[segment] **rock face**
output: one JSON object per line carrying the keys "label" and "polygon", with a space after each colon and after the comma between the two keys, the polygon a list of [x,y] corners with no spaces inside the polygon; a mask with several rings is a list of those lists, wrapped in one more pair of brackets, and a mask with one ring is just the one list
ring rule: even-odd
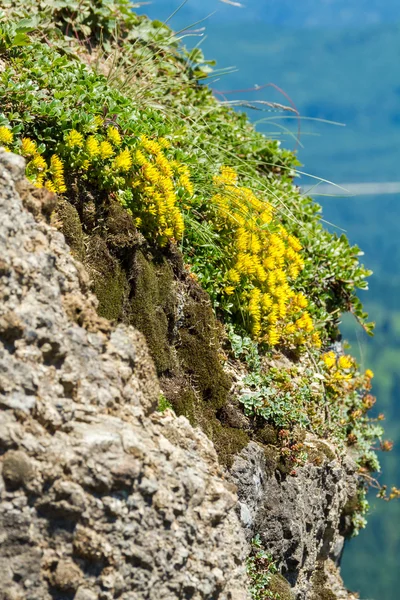
{"label": "rock face", "polygon": [[116,598],[127,600],[192,598],[196,600],[213,598],[243,600],[248,597],[244,561],[247,546],[235,510],[237,499],[234,485],[224,478],[212,444],[200,430],[194,430],[185,418],[153,413],[160,393],[154,369],[141,335],[129,326],[111,327],[109,322],[97,316],[95,299],[88,293],[88,276],[71,255],[62,235],[39,216],[52,208],[53,195],[31,190],[23,180],[24,160],[0,150],[0,499],[0,598],[7,600],[106,600]]}
{"label": "rock face", "polygon": [[291,584],[293,597],[297,600],[333,600],[354,598],[344,589],[337,567],[343,549],[345,521],[343,517],[345,506],[356,494],[355,464],[350,459],[340,460],[336,457],[334,448],[310,435],[305,441],[305,447],[315,459],[315,464],[311,462],[296,469],[296,474],[292,476],[281,472],[272,453],[267,452],[258,444],[251,442],[236,458],[231,470],[232,477],[238,488],[240,518],[249,540],[259,533],[264,548],[272,554],[285,578]]}
{"label": "rock face", "polygon": [[258,534],[266,550],[271,553],[282,575],[274,575],[270,591],[279,593],[279,600],[350,600],[355,597],[346,591],[337,570],[346,531],[346,507],[357,497],[355,467],[351,459],[339,459],[334,448],[310,435],[303,441],[311,459],[293,475],[280,468],[277,446],[243,442],[227,474],[221,470],[212,441],[182,417],[154,412],[160,393],[155,369],[142,335],[130,326],[115,326],[97,314],[97,300],[90,294],[88,274],[72,257],[62,234],[46,222],[56,202],[52,193],[33,189],[24,179],[24,159],[0,151],[0,600],[179,600],[249,600],[249,585],[244,568],[251,540]]}

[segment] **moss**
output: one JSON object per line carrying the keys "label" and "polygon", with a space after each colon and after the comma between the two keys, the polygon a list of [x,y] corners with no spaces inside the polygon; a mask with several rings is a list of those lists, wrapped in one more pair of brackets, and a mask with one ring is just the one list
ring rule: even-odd
{"label": "moss", "polygon": [[269,424],[265,424],[262,428],[257,431],[255,436],[257,440],[264,444],[269,445],[274,445],[278,444],[278,440],[277,429],[273,425]]}
{"label": "moss", "polygon": [[87,254],[86,253],[85,264],[93,281],[93,290],[97,297],[99,302],[98,311],[99,315],[110,320],[117,320],[121,318],[122,311],[127,285],[126,277],[118,262],[110,253],[104,240],[98,236],[93,236],[89,238]]}
{"label": "moss", "polygon": [[291,586],[283,576],[279,574],[272,574],[269,585],[269,591],[276,595],[279,600],[294,600],[294,597]]}
{"label": "moss", "polygon": [[312,600],[337,600],[337,595],[326,587],[327,579],[326,575],[324,571],[324,566],[321,562],[314,572],[312,579],[312,586],[313,584],[312,593]]}
{"label": "moss", "polygon": [[171,370],[176,366],[171,347],[171,336],[175,314],[175,302],[174,277],[172,269],[165,259],[160,259],[156,262],[149,261],[141,251],[137,251],[135,258],[133,273],[132,272],[129,323],[136,327],[144,334],[159,375]]}
{"label": "moss", "polygon": [[186,416],[194,427],[199,427],[213,442],[221,464],[231,466],[235,455],[238,453],[249,443],[250,439],[245,431],[222,424],[217,417],[214,409],[211,404],[203,401],[199,393],[192,389],[182,373],[181,376],[169,377],[161,377],[160,383],[163,393],[173,407],[176,414]]}
{"label": "moss", "polygon": [[217,325],[207,295],[199,289],[192,289],[190,294],[185,303],[183,311],[184,315],[182,326],[179,331],[180,343],[177,349],[178,356],[193,385],[198,389],[204,401],[212,405],[215,411],[223,407],[226,402],[231,384],[231,380],[223,370],[218,353],[219,343]]}
{"label": "moss", "polygon": [[56,217],[59,221],[61,225],[60,229],[64,236],[68,245],[70,246],[72,254],[79,260],[83,261],[85,256],[84,236],[79,215],[75,207],[66,200],[58,197],[56,211]]}
{"label": "moss", "polygon": [[211,434],[209,436],[213,442],[219,458],[220,463],[228,467],[232,465],[235,455],[237,454],[249,443],[250,439],[246,432],[241,430],[222,426],[215,417],[211,423]]}
{"label": "moss", "polygon": [[194,427],[198,425],[196,417],[196,405],[198,402],[195,392],[189,387],[184,387],[180,392],[172,403],[172,405],[177,415],[182,415],[186,417]]}
{"label": "moss", "polygon": [[128,249],[139,247],[143,242],[143,238],[134,225],[132,218],[128,213],[118,202],[112,201],[107,206],[105,213],[104,236],[109,248],[119,255],[125,255]]}

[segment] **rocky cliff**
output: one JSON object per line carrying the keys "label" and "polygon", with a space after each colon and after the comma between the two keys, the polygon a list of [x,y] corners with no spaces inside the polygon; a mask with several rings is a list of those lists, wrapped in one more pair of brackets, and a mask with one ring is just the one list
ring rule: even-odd
{"label": "rocky cliff", "polygon": [[[73,260],[62,235],[43,220],[42,213],[50,210],[53,194],[33,192],[24,181],[24,159],[1,151],[0,158],[1,283],[0,332],[1,405],[0,436],[1,459],[0,550],[0,597],[6,600],[51,598],[85,600],[120,598],[247,598],[244,560],[246,545],[235,510],[236,499],[235,486],[224,477],[211,442],[198,430],[193,429],[185,418],[155,413],[159,392],[155,370],[141,334],[126,326],[111,327],[109,322],[97,316],[95,298],[88,294],[88,277],[81,265]],[[22,204],[36,211],[37,222]]]}
{"label": "rocky cliff", "polygon": [[222,471],[211,441],[183,417],[155,412],[159,393],[159,384],[143,336],[131,327],[114,326],[96,314],[97,302],[89,290],[89,279],[82,265],[73,258],[62,234],[46,222],[56,203],[54,194],[33,188],[24,179],[24,159],[2,151],[0,157],[1,306],[0,310],[1,370],[1,503],[0,507],[1,557],[0,596],[6,600],[28,599],[195,598],[248,598],[249,583],[244,567],[252,538],[259,532],[264,546],[275,556],[283,577],[274,574],[271,588],[283,600],[351,598],[344,590],[335,566],[341,553],[345,504],[356,494],[355,466],[348,460],[341,461],[329,444],[310,438],[305,442],[319,460],[299,469],[296,476],[284,475],[278,468],[277,455],[252,441],[236,457],[229,471]]}
{"label": "rocky cliff", "polygon": [[81,0],[76,3],[29,0],[0,0],[0,315],[0,598],[7,600],[208,599],[235,600],[351,600],[340,578],[339,567],[344,541],[365,525],[367,481],[379,465],[375,451],[383,433],[379,423],[367,415],[375,400],[371,393],[372,370],[363,371],[340,344],[340,314],[350,311],[368,332],[371,328],[356,294],[370,273],[359,262],[359,249],[323,227],[319,207],[293,184],[298,163],[295,155],[256,131],[245,116],[218,101],[204,81],[214,66],[196,49],[189,51],[165,24],[135,15],[129,0]]}

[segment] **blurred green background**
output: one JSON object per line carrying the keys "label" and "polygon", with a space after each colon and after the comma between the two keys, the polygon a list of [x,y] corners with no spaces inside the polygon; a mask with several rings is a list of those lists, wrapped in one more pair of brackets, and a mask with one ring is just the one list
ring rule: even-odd
{"label": "blurred green background", "polygon": [[[234,92],[273,82],[288,95],[302,115],[300,143],[296,143],[297,121],[281,111],[250,111],[249,115],[259,129],[297,152],[306,172],[336,183],[400,182],[400,0],[243,0],[244,8],[216,0],[189,0],[169,22],[175,30],[188,27],[182,34],[188,47],[199,43],[207,58],[216,58],[219,68],[235,66],[236,72],[210,78],[210,85],[227,100],[265,100],[288,104],[287,98],[270,86],[257,91]],[[378,396],[377,411],[386,413],[386,436],[395,442],[394,452],[380,455],[383,473],[379,477],[380,482],[400,487],[400,214],[400,193],[344,197],[314,196],[322,205],[325,219],[346,231],[349,238],[365,251],[364,263],[374,270],[369,291],[361,297],[376,324],[376,336],[370,341],[351,320],[345,319],[343,331],[363,365],[375,371],[374,392]],[[376,499],[374,493],[370,494],[371,512],[367,529],[346,546],[342,570],[346,585],[367,600],[394,600],[400,597],[400,502],[387,503]],[[171,0],[155,0],[140,11],[164,21],[180,4]],[[306,190],[317,181],[303,175],[298,183]],[[329,124],[307,118],[335,121],[346,126]],[[189,26],[216,10],[214,14],[201,23]],[[332,194],[344,193],[332,187]]]}

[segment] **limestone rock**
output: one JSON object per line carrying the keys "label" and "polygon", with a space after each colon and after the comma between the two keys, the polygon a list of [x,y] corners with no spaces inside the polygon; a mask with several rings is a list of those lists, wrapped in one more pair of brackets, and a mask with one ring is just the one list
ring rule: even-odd
{"label": "limestone rock", "polygon": [[238,489],[238,512],[248,540],[258,534],[266,550],[271,553],[282,574],[291,586],[296,600],[319,600],[323,597],[318,589],[328,587],[331,599],[354,598],[345,590],[337,569],[343,548],[344,540],[341,529],[341,519],[346,502],[356,494],[355,464],[349,459],[339,459],[327,443],[316,439],[309,435],[304,444],[311,451],[317,446],[322,449],[323,459],[319,465],[308,463],[296,469],[296,474],[292,476],[271,467],[271,459],[260,444],[252,442],[237,456],[231,469],[231,476]]}
{"label": "limestone rock", "polygon": [[[234,509],[237,501],[235,486],[224,479],[211,441],[184,418],[154,413],[159,394],[158,381],[141,334],[125,326],[111,327],[109,322],[96,316],[96,300],[88,292],[88,276],[73,259],[61,233],[49,226],[37,207],[41,200],[23,181],[24,160],[0,150],[0,465],[0,598],[7,600],[107,600],[117,598],[124,600],[224,599],[241,600],[248,598],[245,570],[246,542]],[[49,197],[41,199],[48,208]]]}

